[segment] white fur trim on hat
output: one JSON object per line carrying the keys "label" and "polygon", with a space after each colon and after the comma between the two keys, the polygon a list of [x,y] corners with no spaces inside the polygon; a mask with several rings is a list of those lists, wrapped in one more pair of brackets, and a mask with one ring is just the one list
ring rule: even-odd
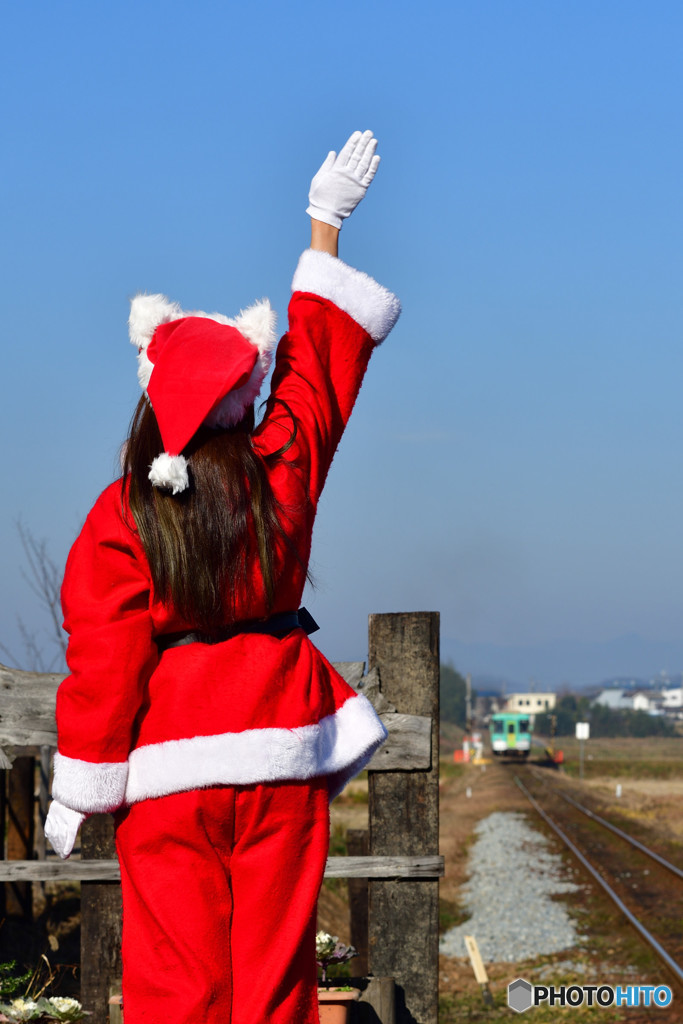
{"label": "white fur trim on hat", "polygon": [[128,763],[93,763],[65,756],[57,752],[54,758],[54,778],[52,786],[53,798],[71,809],[85,813],[105,813],[113,811],[123,803],[128,773]]}
{"label": "white fur trim on hat", "polygon": [[265,728],[161,742],[140,747],[132,751],[129,757],[129,773],[125,799],[128,804],[145,799],[159,797],[175,792],[215,785],[247,785],[260,782],[307,779],[318,776],[333,776],[336,791],[354,774],[364,767],[387,736],[387,731],[365,695],[351,697],[333,714],[314,724],[291,728]]}
{"label": "white fur trim on hat", "polygon": [[183,491],[189,486],[188,463],[183,455],[171,455],[167,452],[163,452],[152,461],[148,476],[153,486],[172,491],[174,495]]}
{"label": "white fur trim on hat", "polygon": [[276,340],[276,315],[267,299],[262,299],[239,313],[234,322],[237,329],[257,347],[261,356],[270,357],[274,348]]}
{"label": "white fur trim on hat", "polygon": [[351,267],[330,254],[316,250],[308,249],[301,255],[292,283],[292,291],[309,292],[329,300],[353,318],[371,337],[378,344],[387,336],[400,316],[401,306],[398,298],[368,275]]}
{"label": "white fur trim on hat", "polygon": [[141,294],[135,296],[131,302],[129,321],[129,334],[131,343],[138,348],[138,379],[141,387],[145,392],[154,366],[145,353],[156,328],[160,325],[185,316],[179,304],[170,301],[162,294]]}
{"label": "white fur trim on hat", "polygon": [[267,299],[263,299],[244,310],[230,323],[258,349],[258,358],[250,376],[244,385],[228,393],[207,417],[205,423],[210,427],[229,427],[239,422],[248,408],[256,399],[259,393],[264,379],[270,367],[277,338],[276,333],[276,315]]}
{"label": "white fur trim on hat", "polygon": [[138,347],[138,380],[145,393],[154,367],[147,355],[146,350],[157,327],[164,323],[190,316],[201,317],[234,327],[258,349],[258,359],[247,382],[240,388],[230,392],[205,420],[209,427],[229,427],[239,422],[248,408],[257,398],[264,379],[270,367],[276,342],[276,315],[267,299],[262,299],[239,313],[237,317],[231,318],[219,313],[207,313],[203,311],[184,311],[178,303],[174,303],[161,294],[139,294],[132,299],[129,320],[129,332],[131,343]]}

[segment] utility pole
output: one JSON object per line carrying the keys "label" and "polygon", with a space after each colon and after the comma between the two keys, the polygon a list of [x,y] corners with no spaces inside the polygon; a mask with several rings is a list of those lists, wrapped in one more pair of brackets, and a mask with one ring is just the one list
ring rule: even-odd
{"label": "utility pole", "polygon": [[471,675],[469,672],[466,677],[466,732],[469,734],[472,728],[472,719],[471,696]]}

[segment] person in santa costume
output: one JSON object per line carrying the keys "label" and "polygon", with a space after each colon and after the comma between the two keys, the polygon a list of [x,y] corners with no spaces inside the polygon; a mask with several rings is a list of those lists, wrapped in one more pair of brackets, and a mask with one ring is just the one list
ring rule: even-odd
{"label": "person in santa costume", "polygon": [[46,834],[61,857],[69,856],[83,818],[95,812],[114,812],[123,891],[123,993],[126,1024],[263,1024],[316,1023],[315,909],[329,845],[329,801],[369,760],[387,734],[369,702],[350,688],[308,638],[315,624],[299,606],[305,585],[317,502],[374,349],[389,333],[401,312],[395,295],[337,258],[339,228],[363,197],[380,163],[372,132],[355,132],[338,154],[331,152],[313,179],[309,195],[312,239],[294,274],[287,332],[279,343],[266,412],[257,426],[253,407],[274,354],[274,315],[265,299],[233,317],[185,311],[162,295],[139,295],[132,301],[129,325],[143,391],[126,444],[123,476],[100,495],[68,557],[62,593],[70,672],[57,694],[58,748]]}

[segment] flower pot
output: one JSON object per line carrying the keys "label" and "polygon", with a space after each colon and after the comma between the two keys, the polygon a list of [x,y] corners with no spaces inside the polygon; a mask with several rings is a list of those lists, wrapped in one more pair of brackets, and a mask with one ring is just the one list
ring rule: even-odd
{"label": "flower pot", "polygon": [[347,1024],[350,1006],[351,1003],[359,998],[360,992],[357,988],[347,991],[331,988],[318,988],[318,996],[320,1024]]}

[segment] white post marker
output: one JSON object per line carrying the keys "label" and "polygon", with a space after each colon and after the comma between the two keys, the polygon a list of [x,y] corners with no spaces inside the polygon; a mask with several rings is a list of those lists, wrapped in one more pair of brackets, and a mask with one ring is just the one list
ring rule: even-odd
{"label": "white post marker", "polygon": [[583,780],[584,750],[583,744],[585,740],[589,739],[590,731],[590,726],[588,722],[577,722],[575,727],[576,731],[576,737],[579,741],[580,759],[580,779]]}

